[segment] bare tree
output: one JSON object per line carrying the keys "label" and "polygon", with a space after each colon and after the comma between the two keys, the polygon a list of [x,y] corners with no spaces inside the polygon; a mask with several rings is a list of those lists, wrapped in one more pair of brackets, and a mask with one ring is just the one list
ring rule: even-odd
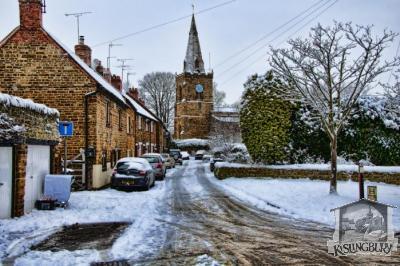
{"label": "bare tree", "polygon": [[397,116],[400,116],[400,112],[399,108],[400,104],[400,78],[399,73],[400,75],[400,69],[398,69],[394,75],[393,73],[395,80],[394,84],[390,85],[385,85],[385,95],[387,98],[386,110],[390,112]]}
{"label": "bare tree", "polygon": [[217,83],[214,82],[213,85],[213,92],[214,106],[216,107],[220,107],[225,106],[225,101],[226,93],[217,89]]}
{"label": "bare tree", "polygon": [[287,96],[293,99],[297,99],[313,110],[314,115],[318,118],[330,140],[331,154],[331,168],[330,193],[337,193],[337,138],[339,133],[345,125],[354,108],[356,102],[360,95],[366,92],[377,83],[377,77],[399,64],[399,60],[395,59],[389,62],[382,60],[383,52],[388,45],[392,43],[397,34],[385,30],[381,36],[372,36],[372,26],[353,26],[349,23],[344,24],[336,23],[331,27],[324,27],[319,25],[311,29],[309,38],[292,40],[288,41],[289,49],[272,49],[271,65],[276,72],[294,88]]}
{"label": "bare tree", "polygon": [[153,111],[162,121],[167,128],[170,129],[173,127],[174,109],[176,99],[175,96],[176,88],[175,81],[175,77],[173,73],[167,72],[153,72],[145,75],[142,80],[139,81],[139,88],[141,96],[144,98],[147,107]]}

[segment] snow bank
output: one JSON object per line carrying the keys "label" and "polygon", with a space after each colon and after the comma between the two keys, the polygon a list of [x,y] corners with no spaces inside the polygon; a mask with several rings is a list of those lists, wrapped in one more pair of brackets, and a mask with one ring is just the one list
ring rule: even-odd
{"label": "snow bank", "polygon": [[58,110],[53,108],[47,107],[47,106],[43,104],[39,104],[34,102],[30,99],[25,99],[7,94],[1,93],[0,94],[0,104],[2,104],[6,106],[10,106],[29,109],[33,111],[47,115],[58,116],[60,115]]}
{"label": "snow bank", "polygon": [[190,147],[201,146],[208,146],[209,144],[208,140],[204,139],[200,139],[192,138],[194,139],[189,139],[175,140],[175,142],[179,149],[180,148]]}
{"label": "snow bank", "polygon": [[[125,192],[109,189],[98,191],[92,191],[72,192],[68,209],[59,208],[53,211],[45,211],[33,210],[31,213],[19,218],[0,220],[0,259],[8,256],[21,254],[29,250],[30,246],[41,241],[43,237],[56,231],[63,225],[69,225],[77,223],[116,222],[130,222],[136,230],[127,230],[128,235],[124,235],[117,248],[113,250],[113,254],[120,254],[121,246],[125,252],[132,247],[131,243],[141,242],[145,231],[141,226],[152,225],[165,193],[165,182],[156,182],[155,187],[148,191],[144,192]],[[30,259],[37,258],[36,265],[43,265],[41,262],[54,256],[63,256],[63,254],[57,253],[52,253],[48,256],[42,251],[40,255],[30,252],[21,257],[21,264]],[[90,256],[83,254],[88,259],[97,256],[90,251]],[[64,254],[67,258],[70,253],[66,252]],[[72,261],[71,263],[65,265],[75,265]],[[131,249],[131,253],[137,252]],[[86,264],[91,263],[87,259]]]}
{"label": "snow bank", "polygon": [[[313,170],[326,171],[330,171],[330,164],[303,164],[281,165],[272,165],[250,164],[243,164],[223,162],[219,162],[214,166],[218,167],[241,168],[263,168],[272,169],[295,170]],[[364,172],[387,173],[400,173],[400,166],[364,166]],[[358,165],[338,165],[337,169],[340,172],[358,172]]]}
{"label": "snow bank", "polygon": [[[221,181],[216,179],[212,174],[208,174],[208,178],[229,194],[254,206],[261,209],[278,213],[296,218],[314,221],[334,226],[335,219],[334,214],[330,210],[336,207],[358,200],[358,183],[351,181],[338,181],[338,191],[339,195],[328,195],[329,181],[302,179],[245,179],[231,178]],[[373,185],[378,187],[378,200],[380,202],[400,207],[400,186],[386,184],[366,181],[365,186]],[[393,220],[395,230],[400,230],[400,209],[395,207],[394,211]]]}

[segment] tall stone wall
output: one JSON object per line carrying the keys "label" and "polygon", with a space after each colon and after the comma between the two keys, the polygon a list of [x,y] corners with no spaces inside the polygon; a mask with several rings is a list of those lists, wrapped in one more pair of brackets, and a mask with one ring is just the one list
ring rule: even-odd
{"label": "tall stone wall", "polygon": [[[213,109],[213,74],[196,74],[184,73],[176,76],[176,97],[175,120],[175,139],[201,138],[207,138],[210,132],[211,118],[211,113]],[[204,90],[203,93],[196,93],[195,88],[197,84],[201,84]]]}

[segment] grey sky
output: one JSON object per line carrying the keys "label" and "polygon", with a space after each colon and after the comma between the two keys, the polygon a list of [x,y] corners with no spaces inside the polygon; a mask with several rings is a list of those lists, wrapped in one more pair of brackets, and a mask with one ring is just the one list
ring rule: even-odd
{"label": "grey sky", "polygon": [[[243,90],[243,84],[248,76],[253,73],[261,73],[266,71],[267,48],[262,48],[247,60],[242,60],[259,47],[279,44],[315,15],[312,15],[272,43],[268,42],[280,33],[279,32],[266,39],[244,53],[220,66],[213,67],[282,24],[318,1],[317,0],[238,0],[230,4],[199,15],[196,19],[205,66],[209,67],[209,52],[211,56],[211,65],[214,70],[215,80],[227,95],[227,101],[231,103],[239,99]],[[64,13],[90,11],[94,12],[81,18],[81,35],[85,35],[86,43],[93,48],[93,58],[98,58],[106,65],[108,45],[93,47],[93,45],[186,15],[190,14],[192,1],[187,0],[47,0],[47,12],[44,16],[44,27],[73,50],[76,40],[76,20],[72,17],[65,17]],[[190,23],[190,18],[119,41],[123,46],[113,48],[112,55],[118,58],[134,58],[131,71],[137,73],[129,79],[137,86],[137,80],[147,73],[154,71],[169,71],[178,73],[182,71]],[[344,22],[351,21],[358,24],[374,24],[378,33],[385,28],[400,33],[400,0],[340,0],[302,30],[293,35],[293,37],[306,35],[310,27],[318,22],[325,24],[331,24],[333,20]],[[0,39],[4,38],[19,22],[18,9],[18,0],[1,0],[0,9]],[[195,0],[197,11],[225,2],[225,0]],[[394,57],[399,39],[387,51],[387,57]],[[115,67],[120,64],[114,58],[112,64],[114,73],[119,74],[121,70]],[[225,73],[222,72],[241,61],[243,62]],[[257,62],[249,66],[253,61]]]}

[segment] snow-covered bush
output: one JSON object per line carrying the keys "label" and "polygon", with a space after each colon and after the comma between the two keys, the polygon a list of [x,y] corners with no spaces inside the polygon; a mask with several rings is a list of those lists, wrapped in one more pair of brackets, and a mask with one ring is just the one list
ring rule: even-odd
{"label": "snow-covered bush", "polygon": [[218,146],[214,146],[211,150],[214,156],[221,157],[225,159],[226,161],[234,163],[249,163],[250,161],[250,156],[245,145],[241,143],[225,143],[222,145]]}
{"label": "snow-covered bush", "polygon": [[[398,148],[400,144],[400,116],[388,108],[389,102],[388,98],[384,97],[368,96],[361,96],[357,102],[355,110],[341,133],[338,137],[338,154],[351,161],[367,160],[376,165],[396,165],[400,164],[400,151]],[[318,122],[312,119],[307,108],[301,107],[293,114],[290,143],[287,149],[291,163],[301,163],[313,161],[323,161],[328,162],[330,157],[329,150],[329,141]]]}

